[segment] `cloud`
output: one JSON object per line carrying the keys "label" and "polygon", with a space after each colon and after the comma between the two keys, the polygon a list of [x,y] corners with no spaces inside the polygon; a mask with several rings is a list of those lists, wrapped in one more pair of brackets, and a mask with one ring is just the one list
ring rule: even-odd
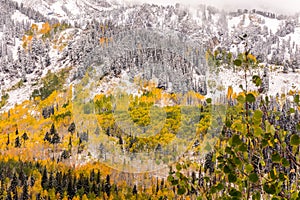
{"label": "cloud", "polygon": [[146,3],[162,5],[174,5],[178,3],[186,5],[193,6],[201,4],[211,5],[220,9],[229,10],[235,10],[239,8],[248,9],[258,9],[260,10],[273,12],[287,14],[295,14],[296,12],[300,12],[300,1],[292,0],[247,0],[243,1],[239,0],[173,0],[170,4],[170,0],[125,0],[125,1],[133,3],[139,2],[142,3]]}

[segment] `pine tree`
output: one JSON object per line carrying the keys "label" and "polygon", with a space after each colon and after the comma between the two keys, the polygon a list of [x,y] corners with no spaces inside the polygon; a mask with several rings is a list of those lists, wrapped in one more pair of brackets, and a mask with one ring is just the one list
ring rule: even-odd
{"label": "pine tree", "polygon": [[23,200],[25,200],[29,199],[28,186],[27,182],[26,180],[23,186],[22,197]]}
{"label": "pine tree", "polygon": [[133,188],[132,193],[133,195],[137,195],[138,192],[137,191],[136,183]]}
{"label": "pine tree", "polygon": [[54,176],[53,178],[53,172],[50,172],[49,181],[49,188],[51,189],[52,188],[56,188]]}
{"label": "pine tree", "polygon": [[19,135],[15,140],[15,147],[17,148],[21,147],[21,143],[19,137]]}
{"label": "pine tree", "polygon": [[85,194],[89,194],[90,190],[89,182],[89,178],[87,176],[84,180],[84,186],[83,184]]}
{"label": "pine tree", "polygon": [[56,181],[55,179],[56,183],[56,189],[59,194],[60,192],[61,197],[63,195],[65,184],[64,186],[63,181],[62,172],[57,172],[56,175]]}
{"label": "pine tree", "polygon": [[95,172],[93,168],[92,171],[90,173],[90,177],[89,181],[92,182],[95,180]]}
{"label": "pine tree", "polygon": [[110,176],[108,174],[106,177],[106,181],[104,185],[104,190],[108,197],[110,196],[111,188],[110,180]]}
{"label": "pine tree", "polygon": [[68,130],[71,134],[75,134],[74,133],[76,129],[75,123],[73,121],[69,127],[68,126]]}
{"label": "pine tree", "polygon": [[71,198],[73,198],[75,194],[74,193],[73,187],[72,180],[69,180],[68,182],[67,191],[69,198],[73,199]]}
{"label": "pine tree", "polygon": [[47,131],[44,138],[44,141],[46,141],[50,142],[51,141],[51,137],[48,131]]}
{"label": "pine tree", "polygon": [[97,195],[99,191],[98,187],[95,182],[93,182],[91,190],[91,192],[95,194],[96,195]]}
{"label": "pine tree", "polygon": [[43,189],[47,189],[48,187],[48,180],[47,169],[45,166],[43,172],[42,176],[42,180],[41,184],[43,188]]}
{"label": "pine tree", "polygon": [[8,146],[10,143],[10,136],[8,132],[7,136],[7,140],[6,145]]}
{"label": "pine tree", "polygon": [[54,126],[53,122],[50,129],[50,135],[52,135],[56,134],[55,124]]}
{"label": "pine tree", "polygon": [[26,132],[25,131],[23,135],[22,136],[22,138],[24,143],[25,145],[25,143],[29,138]]}
{"label": "pine tree", "polygon": [[9,191],[13,191],[17,189],[16,188],[18,185],[18,178],[16,173],[14,173],[11,183],[9,190]]}
{"label": "pine tree", "polygon": [[101,178],[100,180],[101,177],[100,170],[98,170],[97,175],[96,183],[99,184],[100,184]]}
{"label": "pine tree", "polygon": [[30,176],[30,186],[33,187],[35,183],[35,178],[32,176]]}
{"label": "pine tree", "polygon": [[56,131],[52,138],[51,142],[52,144],[56,144],[60,142],[60,137]]}

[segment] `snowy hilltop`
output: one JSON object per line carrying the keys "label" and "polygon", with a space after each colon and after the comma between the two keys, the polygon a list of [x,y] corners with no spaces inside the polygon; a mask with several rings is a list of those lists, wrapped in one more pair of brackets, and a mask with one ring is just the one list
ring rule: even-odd
{"label": "snowy hilltop", "polygon": [[[18,103],[35,96],[39,95],[44,84],[41,78],[46,77],[49,71],[58,72],[64,69],[68,71],[62,87],[66,87],[81,80],[91,66],[95,70],[94,79],[104,79],[92,93],[106,93],[121,80],[129,86],[137,76],[155,82],[158,88],[162,88],[169,92],[185,92],[193,90],[207,96],[222,93],[231,85],[237,93],[244,79],[243,74],[223,65],[219,65],[217,76],[209,73],[211,67],[207,62],[207,52],[214,52],[217,56],[223,52],[230,52],[233,58],[248,49],[261,64],[261,68],[252,71],[249,77],[254,74],[264,75],[267,87],[266,94],[274,95],[294,91],[299,91],[300,39],[300,30],[299,15],[295,14],[290,16],[256,10],[240,9],[236,11],[228,12],[210,6],[202,5],[195,7],[189,7],[178,4],[174,6],[168,6],[145,4],[133,5],[118,1],[82,0],[60,0],[56,1],[48,0],[20,0],[16,1],[0,0],[0,71],[1,95],[5,101],[1,109],[6,110]],[[211,78],[217,84],[212,84]]]}

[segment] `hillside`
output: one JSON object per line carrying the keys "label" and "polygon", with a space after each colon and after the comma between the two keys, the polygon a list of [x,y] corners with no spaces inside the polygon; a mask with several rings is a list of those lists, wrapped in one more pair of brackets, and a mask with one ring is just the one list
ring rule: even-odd
{"label": "hillside", "polygon": [[[11,163],[17,166],[13,175],[0,176],[0,197],[6,199],[41,199],[148,199],[295,199],[299,198],[299,147],[300,107],[299,102],[300,88],[300,29],[299,14],[285,16],[270,12],[242,9],[230,12],[204,5],[189,7],[180,4],[166,6],[150,4],[131,4],[120,1],[85,0],[17,0],[0,0],[0,164],[5,172],[11,170]],[[21,174],[26,167],[26,178]]]}

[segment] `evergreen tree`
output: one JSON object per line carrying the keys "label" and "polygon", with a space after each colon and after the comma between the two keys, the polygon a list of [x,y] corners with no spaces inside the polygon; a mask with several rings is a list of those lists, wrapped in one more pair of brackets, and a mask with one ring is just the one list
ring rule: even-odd
{"label": "evergreen tree", "polygon": [[71,199],[75,196],[76,192],[76,189],[75,188],[77,183],[76,182],[76,177],[74,177],[74,181],[71,174],[70,171],[67,176],[68,183],[67,184],[67,192],[70,199],[71,197]]}
{"label": "evergreen tree", "polygon": [[43,188],[43,189],[47,189],[48,187],[48,177],[47,173],[48,175],[47,169],[45,166],[42,174],[42,179],[41,184]]}
{"label": "evergreen tree", "polygon": [[51,141],[51,137],[48,131],[47,131],[44,138],[44,141],[46,141],[50,142]]}
{"label": "evergreen tree", "polygon": [[74,133],[76,129],[75,123],[73,121],[69,127],[68,126],[68,130],[71,134],[75,134]]}
{"label": "evergreen tree", "polygon": [[137,195],[138,192],[137,191],[136,183],[133,188],[132,193],[133,195]]}
{"label": "evergreen tree", "polygon": [[15,147],[17,148],[21,147],[21,143],[19,137],[19,135],[15,140]]}
{"label": "evergreen tree", "polygon": [[27,182],[26,180],[23,186],[22,193],[22,199],[25,200],[29,199],[28,186]]}
{"label": "evergreen tree", "polygon": [[24,135],[23,133],[22,138],[25,144],[25,140],[26,142],[29,138],[26,132],[24,132]]}
{"label": "evergreen tree", "polygon": [[62,176],[62,172],[57,172],[56,174],[56,178],[55,183],[56,181],[56,186],[55,186],[58,193],[61,193],[59,194],[63,195],[65,185],[63,185]]}
{"label": "evergreen tree", "polygon": [[50,135],[52,135],[56,134],[56,129],[54,123],[52,123],[50,130]]}
{"label": "evergreen tree", "polygon": [[16,188],[18,185],[18,178],[16,173],[14,173],[11,183],[9,190],[9,191],[13,191],[17,189]]}
{"label": "evergreen tree", "polygon": [[54,176],[53,178],[53,172],[50,172],[49,181],[49,188],[51,189],[52,188],[56,188]]}
{"label": "evergreen tree", "polygon": [[32,176],[30,176],[30,186],[33,187],[35,183],[35,178]]}
{"label": "evergreen tree", "polygon": [[8,146],[10,143],[10,136],[8,132],[7,136],[7,140],[6,145]]}
{"label": "evergreen tree", "polygon": [[51,143],[54,144],[56,144],[60,142],[60,137],[56,131],[55,133],[52,137]]}
{"label": "evergreen tree", "polygon": [[93,168],[92,171],[90,173],[90,177],[89,181],[92,182],[95,180],[95,171]]}
{"label": "evergreen tree", "polygon": [[97,176],[96,183],[99,184],[101,179],[100,180],[101,176],[100,170],[97,171]]}
{"label": "evergreen tree", "polygon": [[87,176],[84,180],[84,184],[83,187],[84,185],[84,190],[85,194],[89,194],[90,190],[89,182],[89,178]]}
{"label": "evergreen tree", "polygon": [[106,181],[104,185],[104,190],[108,197],[110,196],[111,188],[110,180],[110,176],[108,174],[106,177]]}

